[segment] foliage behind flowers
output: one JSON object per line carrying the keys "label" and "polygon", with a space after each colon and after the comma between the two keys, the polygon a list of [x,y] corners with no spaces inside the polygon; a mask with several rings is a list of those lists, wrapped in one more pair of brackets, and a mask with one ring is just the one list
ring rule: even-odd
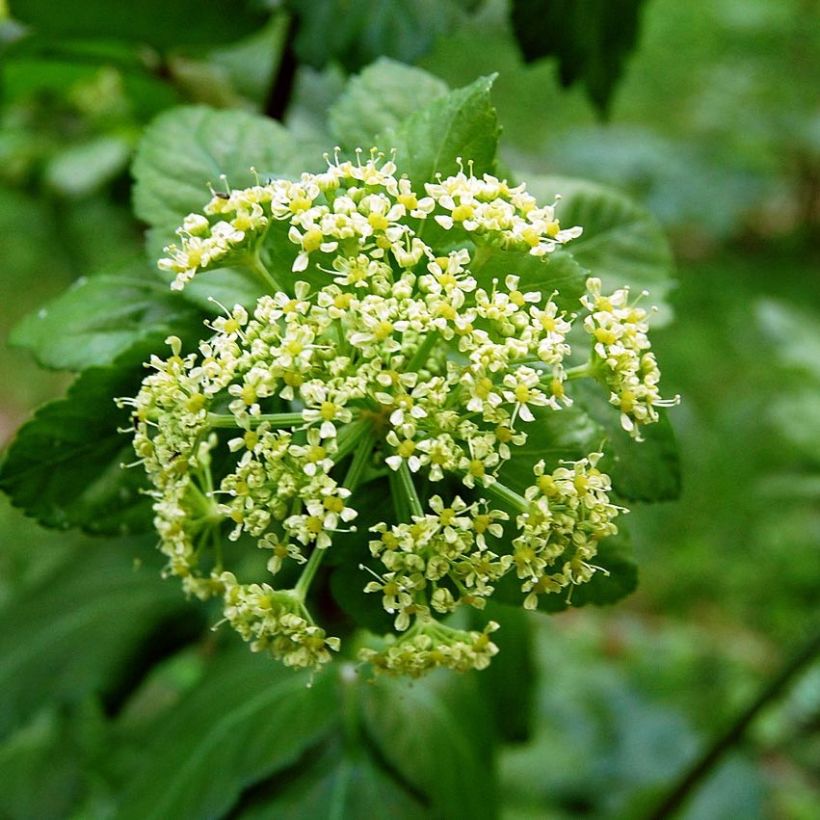
{"label": "foliage behind flowers", "polygon": [[[576,461],[518,462],[530,435],[540,436],[538,420],[574,404],[566,383],[585,377],[602,381],[626,431],[639,440],[639,426],[657,421],[659,405],[658,370],[646,333],[646,313],[624,288],[603,296],[599,278],[589,278],[577,306],[585,312],[575,352],[568,339],[577,315],[560,289],[550,290],[550,255],[583,232],[580,226],[561,228],[554,202],[540,207],[523,185],[472,172],[473,161],[457,156],[458,173],[417,184],[401,173],[402,151],[387,161],[374,149],[369,160],[340,161],[338,153],[326,171],[215,193],[201,213],[188,214],[158,266],[174,273],[176,290],[231,260],[254,271],[267,292],[249,312],[238,304],[208,325],[215,334],[183,357],[179,338],[171,336],[172,357],[151,357],[152,374],[133,401],[136,452],[152,480],[156,524],[170,572],[181,577],[185,590],[201,598],[224,597],[224,618],[257,650],[268,650],[288,666],[319,666],[341,645],[316,623],[305,601],[319,566],[338,532],[354,532],[371,483],[388,482],[393,503],[368,530],[358,532],[357,564],[364,593],[378,593],[399,637],[380,649],[362,648],[358,655],[379,670],[418,675],[432,668],[484,669],[498,649],[488,636],[499,627],[491,620],[481,632],[455,628],[440,620],[465,605],[482,610],[502,578],[516,576],[525,608],[536,609],[540,595],[563,595],[569,603],[573,588],[608,570],[595,563],[599,540],[617,533],[610,477],[596,467],[603,453],[590,451]],[[241,581],[222,558],[222,534],[234,542],[246,535],[269,555],[265,577]],[[305,565],[293,587],[269,583],[290,563]],[[505,469],[529,476],[522,493],[507,482]],[[548,454],[557,442],[545,439],[535,445]]]}
{"label": "foliage behind flowers", "polygon": [[[367,811],[384,791],[400,804],[395,816],[417,816],[418,800],[374,759],[381,754],[440,816],[491,817],[496,805],[491,763],[493,738],[525,735],[532,680],[524,606],[546,611],[617,601],[635,588],[637,572],[620,514],[624,505],[673,497],[678,488],[676,446],[662,408],[640,292],[650,286],[663,322],[670,255],[663,236],[646,213],[622,196],[588,183],[529,175],[526,187],[495,168],[498,128],[488,78],[451,92],[419,70],[383,62],[365,71],[333,105],[331,135],[295,135],[268,119],[245,112],[178,106],[159,117],[145,132],[134,165],[134,212],[148,227],[148,259],[91,275],[23,321],[14,337],[47,367],[79,372],[65,397],[44,406],[20,429],[0,468],[0,485],[18,507],[45,525],[110,537],[79,552],[58,584],[49,583],[15,619],[0,675],[7,685],[0,722],[10,731],[45,699],[74,697],[138,671],[140,651],[183,653],[191,672],[139,771],[113,799],[121,816],[217,816],[235,804],[244,790],[306,754],[328,755],[333,778],[361,772]],[[356,669],[415,675],[443,666],[410,689],[383,674],[375,687],[358,682]],[[207,629],[225,620],[253,645],[305,673],[233,647],[234,629]],[[181,578],[191,602],[158,579],[161,564]],[[85,623],[105,623],[105,640],[89,641]],[[378,147],[370,158],[355,156],[361,142]],[[294,788],[315,781],[312,763]],[[322,152],[340,145],[339,156],[322,163]],[[480,676],[446,672],[488,666]]]}

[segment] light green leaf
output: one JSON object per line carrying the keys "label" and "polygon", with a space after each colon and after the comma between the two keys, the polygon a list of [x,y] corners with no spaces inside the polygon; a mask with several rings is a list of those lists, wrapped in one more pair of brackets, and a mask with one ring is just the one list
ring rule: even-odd
{"label": "light green leaf", "polygon": [[69,146],[57,152],[48,162],[44,170],[44,180],[48,187],[62,195],[75,198],[87,196],[107,184],[125,170],[131,155],[131,145],[129,141],[121,137],[103,135],[79,144]]}
{"label": "light green leaf", "polygon": [[344,92],[330,110],[329,117],[332,134],[343,148],[350,150],[360,147],[366,150],[370,148],[378,134],[389,129],[395,129],[405,119],[448,91],[447,84],[423,70],[387,59],[382,57],[350,80]]}
{"label": "light green leaf", "polygon": [[157,568],[134,569],[134,558],[153,559],[153,549],[143,542],[84,543],[68,561],[43,583],[3,611],[0,624],[0,734],[5,734],[49,701],[76,702],[93,693],[110,692],[118,686],[136,650],[157,626],[190,611],[184,598],[173,584],[162,584]]}
{"label": "light green leaf", "polygon": [[46,404],[19,430],[0,465],[0,488],[10,496],[12,503],[45,526],[63,528],[77,526],[94,533],[115,533],[146,530],[151,526],[150,500],[140,492],[146,483],[142,469],[122,469],[121,464],[135,460],[128,437],[117,431],[129,425],[129,412],[114,405],[114,397],[134,395],[144,372],[141,364],[161,343],[161,339],[144,339],[109,367],[87,369],[73,383],[66,397]]}
{"label": "light green leaf", "polygon": [[534,291],[542,293],[545,302],[557,290],[554,300],[558,306],[567,311],[576,312],[579,306],[579,299],[585,291],[585,283],[589,273],[572,255],[564,251],[557,251],[542,258],[536,257],[522,251],[506,250],[483,245],[477,250],[471,271],[480,285],[489,291],[495,279],[503,283],[506,276],[513,274],[521,278],[519,286],[522,291]]}
{"label": "light green leaf", "polygon": [[138,769],[128,775],[117,816],[123,820],[163,820],[170,817],[199,818],[224,816],[246,788],[296,763],[310,748],[318,744],[336,725],[340,709],[337,679],[330,669],[316,675],[311,685],[311,674],[290,670],[262,655],[253,655],[244,647],[221,657],[207,673],[202,683],[168,714],[163,714],[150,732]]}
{"label": "light green leaf", "polygon": [[612,290],[629,284],[636,295],[644,288],[650,292],[649,303],[660,307],[660,313],[654,317],[653,324],[659,326],[670,319],[671,311],[665,300],[672,286],[673,258],[669,244],[662,230],[650,213],[619,192],[601,185],[576,179],[526,175],[528,189],[543,204],[551,202],[558,193],[562,197],[557,207],[557,214],[564,228],[579,224],[583,229],[582,236],[570,242],[566,247],[576,261],[589,270],[589,275],[601,278],[606,288]]}
{"label": "light green leaf", "polygon": [[292,820],[314,820],[318,818],[331,818],[335,820],[372,820],[374,814],[392,820],[422,820],[430,816],[427,807],[398,781],[393,773],[381,767],[369,754],[365,746],[357,746],[335,739],[326,745],[322,755],[305,771],[296,773],[279,784],[283,788],[272,788],[273,799],[256,799],[250,807],[237,816],[242,820],[267,820],[273,816]]}
{"label": "light green leaf", "polygon": [[480,175],[494,170],[499,130],[496,112],[490,101],[490,90],[495,77],[483,77],[471,84],[439,98],[413,114],[396,127],[386,129],[375,143],[384,150],[396,149],[396,163],[400,172],[407,174],[416,187],[422,190],[422,183],[432,181],[437,172],[445,176],[458,173],[457,159],[472,160],[475,174]]}
{"label": "light green leaf", "polygon": [[80,370],[92,366],[108,364],[134,344],[145,338],[178,333],[181,325],[189,326],[196,321],[197,315],[179,296],[171,293],[141,260],[118,273],[78,279],[70,289],[25,318],[15,328],[10,336],[10,343],[30,350],[41,365],[56,369]]}
{"label": "light green leaf", "polygon": [[493,775],[493,743],[492,722],[477,691],[475,675],[433,674],[414,682],[381,678],[362,692],[362,717],[364,729],[383,757],[407,782],[431,799],[431,816],[447,818],[466,817],[476,820],[496,817],[496,786]]}
{"label": "light green leaf", "polygon": [[168,242],[173,238],[173,231],[188,213],[200,211],[210,198],[208,183],[222,189],[221,174],[226,176],[231,187],[248,187],[256,182],[251,169],[255,167],[261,179],[272,176],[294,176],[303,171],[322,167],[323,161],[320,148],[298,140],[279,124],[267,118],[238,110],[222,111],[200,106],[177,107],[159,116],[148,128],[139,146],[132,170],[135,178],[134,204],[136,215],[151,225],[165,229]]}

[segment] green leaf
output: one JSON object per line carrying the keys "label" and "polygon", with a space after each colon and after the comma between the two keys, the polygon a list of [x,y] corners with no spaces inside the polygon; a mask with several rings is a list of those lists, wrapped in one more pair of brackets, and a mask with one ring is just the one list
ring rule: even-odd
{"label": "green leaf", "polygon": [[446,176],[459,172],[457,159],[472,160],[475,174],[480,175],[494,170],[499,130],[495,108],[491,104],[490,91],[495,77],[482,77],[470,85],[450,92],[410,116],[395,128],[387,128],[375,143],[384,150],[396,149],[396,163],[400,172],[407,174],[417,188],[422,189],[423,183],[433,180],[436,172]]}
{"label": "green leaf", "polygon": [[521,280],[519,287],[523,290],[540,292],[546,301],[556,291],[555,302],[560,308],[574,313],[578,310],[580,298],[585,291],[585,283],[589,273],[569,252],[558,251],[540,258],[523,251],[506,250],[483,245],[477,251],[471,270],[480,286],[490,291],[494,278],[502,283],[507,275],[512,274],[519,276]]}
{"label": "green leaf", "polygon": [[461,7],[468,4],[454,0],[358,0],[354,3],[344,0],[292,0],[291,6],[299,19],[298,33],[294,45],[299,60],[321,70],[332,60],[341,63],[347,70],[357,70],[384,55],[404,63],[412,63],[432,48],[437,38],[445,34],[464,18]]}
{"label": "green leaf", "polygon": [[221,657],[207,673],[202,683],[153,725],[139,760],[139,769],[129,774],[116,817],[138,820],[224,816],[246,788],[294,764],[335,727],[339,715],[338,682],[330,669],[316,675],[311,686],[311,674],[288,669],[262,655],[253,655],[244,647]]}
{"label": "green leaf", "polygon": [[549,471],[555,469],[561,460],[576,460],[585,457],[599,448],[605,436],[603,429],[586,412],[575,405],[557,411],[549,409],[533,408],[534,421],[520,426],[527,435],[527,442],[512,449],[512,458],[503,465],[498,477],[504,484],[521,493],[534,482],[533,466],[540,460],[544,460]]}
{"label": "green leaf", "polygon": [[394,778],[394,773],[380,767],[364,746],[357,746],[334,739],[325,746],[321,756],[306,770],[275,783],[270,790],[274,795],[272,799],[257,799],[245,810],[237,815],[242,820],[266,820],[272,817],[288,818],[288,820],[313,820],[326,817],[341,820],[371,820],[375,813],[391,820],[422,820],[429,817],[429,809]]}
{"label": "green leaf", "polygon": [[660,419],[658,423],[643,426],[640,431],[644,441],[637,442],[621,427],[619,411],[606,401],[606,387],[594,384],[578,385],[578,402],[605,431],[606,439],[603,449],[606,456],[600,467],[610,474],[615,491],[625,499],[652,502],[673,500],[679,497],[681,490],[681,474],[679,454],[673,428],[664,410],[659,411]]}
{"label": "green leaf", "polygon": [[54,35],[58,38],[101,39],[115,39],[167,48],[183,45],[220,43],[237,39],[256,30],[266,20],[258,5],[246,0],[211,0],[207,3],[190,0],[143,0],[137,5],[129,6],[128,11],[113,9],[109,0],[83,0],[69,4],[55,4],[49,0],[10,0],[9,7],[11,16],[44,34]]}
{"label": "green leaf", "polygon": [[[598,546],[598,552],[593,562],[601,571],[596,572],[590,581],[572,588],[571,597],[568,602],[568,589],[539,596],[538,610],[553,613],[588,605],[609,605],[617,602],[636,590],[638,579],[638,567],[634,560],[632,547],[627,535],[620,526],[619,534],[603,539]],[[522,606],[525,595],[520,591],[521,581],[512,575],[507,575],[498,585],[494,597],[498,603]]]}
{"label": "green leaf", "polygon": [[178,333],[181,324],[191,325],[198,315],[178,297],[169,292],[156,276],[141,261],[118,273],[78,279],[70,289],[25,318],[17,325],[10,336],[10,343],[30,350],[41,365],[49,368],[79,370],[92,366],[108,364],[133,345],[146,338]]}
{"label": "green leaf", "polygon": [[134,570],[134,558],[145,554],[146,544],[131,542],[86,543],[71,555],[70,559],[43,583],[3,611],[0,621],[0,733],[5,734],[50,701],[77,702],[89,694],[110,691],[119,684],[123,672],[132,661],[134,652],[158,625],[189,611],[188,605],[176,586],[162,583],[157,569]]}
{"label": "green leaf", "polygon": [[128,438],[117,430],[129,425],[129,412],[114,405],[114,397],[134,395],[144,371],[141,364],[162,342],[157,338],[143,340],[108,367],[91,368],[82,373],[71,386],[66,397],[44,405],[20,429],[0,465],[0,488],[10,496],[12,503],[45,526],[63,528],[78,526],[92,533],[121,533],[149,529],[151,525],[150,500],[140,492],[147,482],[141,469],[122,469],[121,464],[135,459]]}
{"label": "green leaf", "polygon": [[640,12],[643,0],[513,0],[511,12],[513,29],[525,58],[528,62],[555,55],[558,59],[560,81],[566,87],[580,81],[585,86],[587,94],[601,113],[607,112],[614,89],[623,71],[627,56],[635,47],[638,37]]}
{"label": "green leaf", "polygon": [[407,782],[430,798],[433,817],[495,818],[497,810],[496,791],[494,777],[492,723],[488,718],[485,705],[479,696],[474,675],[455,675],[445,672],[412,682],[380,678],[362,692],[362,717],[364,729],[383,757]]}
{"label": "green leaf", "polygon": [[423,70],[387,59],[381,58],[350,80],[344,92],[328,112],[332,134],[342,147],[350,150],[360,147],[367,151],[381,132],[398,127],[402,121],[448,91],[446,83]]}
{"label": "green leaf", "polygon": [[489,667],[481,672],[478,679],[484,701],[491,705],[497,734],[505,742],[523,742],[530,736],[535,694],[536,671],[532,653],[533,647],[532,616],[520,606],[512,607],[497,604],[491,600],[483,612],[473,614],[477,622],[477,628],[483,628],[488,620],[495,620],[503,627],[493,634],[493,642],[499,647],[499,652],[493,659]]}
{"label": "green leaf", "polygon": [[200,211],[210,198],[208,183],[221,188],[220,175],[225,174],[231,187],[247,187],[256,183],[251,168],[256,168],[260,177],[297,175],[302,171],[322,167],[323,161],[319,147],[298,139],[273,120],[241,111],[220,111],[201,106],[177,107],[159,116],[148,128],[139,146],[132,170],[135,178],[134,203],[136,215],[151,225],[165,229],[168,242],[173,238],[173,229],[181,224],[187,214]]}
{"label": "green leaf", "polygon": [[527,187],[542,203],[550,202],[558,193],[562,197],[557,207],[557,213],[563,226],[581,225],[583,235],[565,246],[578,263],[589,270],[589,275],[601,278],[606,288],[611,290],[628,285],[637,293],[644,289],[649,290],[651,303],[662,309],[660,315],[654,317],[654,324],[658,326],[671,317],[671,311],[665,303],[666,296],[672,286],[673,258],[669,244],[661,228],[648,211],[617,191],[591,182],[560,177],[528,176]]}

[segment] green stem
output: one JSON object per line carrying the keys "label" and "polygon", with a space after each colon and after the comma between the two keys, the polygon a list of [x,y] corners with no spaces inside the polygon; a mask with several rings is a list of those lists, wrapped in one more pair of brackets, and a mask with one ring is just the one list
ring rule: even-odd
{"label": "green stem", "polygon": [[[249,416],[245,419],[251,427],[257,426],[264,422],[275,428],[279,427],[284,428],[299,426],[305,422],[300,412],[292,412],[290,413],[262,414],[254,416]],[[239,421],[235,415],[229,414],[208,413],[206,421],[210,428],[240,428]]]}
{"label": "green stem", "polygon": [[409,503],[411,515],[421,517],[425,514],[415,487],[410,470],[406,461],[402,460],[401,464],[397,472],[400,486]]}
{"label": "green stem", "polygon": [[505,485],[497,481],[483,487],[484,492],[522,512],[526,512],[530,507],[530,503],[521,495]]}
{"label": "green stem", "polygon": [[591,362],[590,362],[565,370],[565,377],[567,381],[583,378],[591,377],[594,375]]}
{"label": "green stem", "polygon": [[409,372],[417,371],[420,368],[427,362],[431,352],[441,337],[435,332],[430,332],[415,352],[404,369]]}
{"label": "green stem", "polygon": [[[359,483],[369,462],[375,442],[375,435],[371,430],[354,454],[352,460],[342,484],[353,492]],[[307,593],[324,556],[326,549],[314,548],[294,589],[294,595],[300,602],[304,603]]]}
{"label": "green stem", "polygon": [[270,289],[272,293],[283,291],[282,287],[276,280],[261,260],[258,249],[248,254],[246,262],[251,271],[257,275],[265,286]]}

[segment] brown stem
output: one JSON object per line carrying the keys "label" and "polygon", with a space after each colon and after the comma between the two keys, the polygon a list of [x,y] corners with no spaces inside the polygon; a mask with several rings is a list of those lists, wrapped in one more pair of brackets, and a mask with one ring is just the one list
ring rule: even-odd
{"label": "brown stem", "polygon": [[766,685],[755,699],[691,766],[653,812],[647,816],[647,820],[663,820],[672,816],[681,809],[687,800],[708,774],[712,772],[727,752],[739,742],[752,722],[765,707],[778,698],[787,687],[798,675],[820,652],[820,633],[813,636],[783,667],[777,676]]}
{"label": "brown stem", "polygon": [[282,42],[282,54],[276,75],[265,103],[265,115],[282,122],[293,94],[298,63],[293,46],[297,31],[299,22],[296,14],[291,14]]}

